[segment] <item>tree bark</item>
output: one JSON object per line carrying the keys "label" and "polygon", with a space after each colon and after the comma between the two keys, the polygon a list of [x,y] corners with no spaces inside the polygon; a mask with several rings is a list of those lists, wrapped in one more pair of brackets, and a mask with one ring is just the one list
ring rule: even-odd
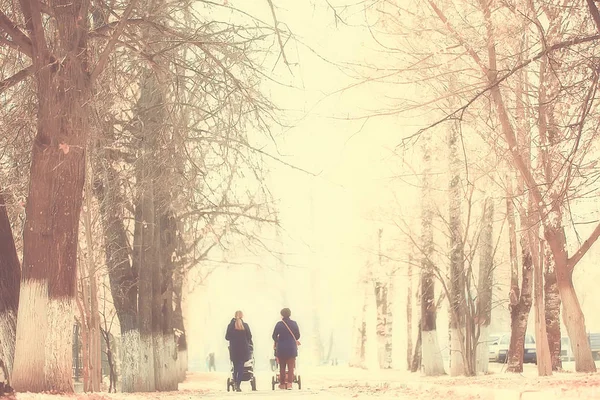
{"label": "tree bark", "polygon": [[477,324],[480,330],[477,336],[476,359],[476,372],[485,374],[488,372],[489,358],[489,326],[491,322],[494,258],[493,229],[494,203],[493,199],[487,198],[484,205],[483,218],[483,229],[481,234],[480,247],[480,259],[478,283],[477,296]]}
{"label": "tree bark", "polygon": [[406,312],[407,318],[407,351],[406,355],[407,365],[407,370],[411,370],[412,366],[413,349],[412,340],[413,329],[412,326],[412,315],[413,311],[412,302],[412,285],[413,265],[412,267],[413,260],[412,251],[409,255],[407,278],[407,292],[406,296],[407,300]]}
{"label": "tree bark", "polygon": [[140,211],[135,213],[141,218],[136,218],[134,238],[134,250],[137,254],[137,261],[138,265],[135,269],[139,271],[138,286],[139,290],[138,303],[138,327],[140,338],[139,385],[135,390],[141,392],[155,392],[155,375],[153,337],[153,271],[155,259],[154,246],[154,229],[155,223],[153,189],[153,184],[150,180],[144,184],[137,207]]}
{"label": "tree bark", "polygon": [[[526,231],[521,233],[522,269],[521,286],[519,289],[518,274],[518,269],[516,237],[515,214],[513,203],[514,198],[512,190],[512,185],[510,177],[508,181],[507,206],[507,213],[509,224],[509,232],[511,267],[511,287],[509,295],[509,308],[511,315],[511,338],[507,356],[508,362],[507,372],[523,372],[523,359],[524,343],[529,313],[532,303],[533,271],[533,262]],[[521,221],[525,221],[524,217]]]}
{"label": "tree bark", "polygon": [[17,314],[18,310],[20,279],[21,275],[20,266],[7,209],[4,192],[0,192],[0,345],[0,371],[5,379],[5,384],[10,384],[13,365],[15,346]]}
{"label": "tree bark", "polygon": [[96,178],[94,184],[94,192],[98,200],[104,241],[105,260],[107,268],[112,298],[120,326],[122,343],[120,348],[121,358],[121,392],[134,392],[138,378],[139,360],[139,342],[137,294],[137,263],[132,266],[129,255],[131,250],[124,224],[124,200],[120,193],[118,175],[111,162],[105,153],[102,163],[102,167],[96,169]]}
{"label": "tree bark", "polygon": [[391,297],[390,288],[390,280],[387,276],[382,258],[381,247],[382,229],[378,229],[378,271],[375,275],[374,290],[377,314],[376,332],[377,338],[378,362],[380,369],[390,369],[392,365],[391,355],[392,347],[391,337],[392,333],[391,324],[392,326],[392,311],[390,301]]}
{"label": "tree bark", "polygon": [[568,265],[566,250],[566,241],[563,229],[556,229],[552,227],[546,227],[545,232],[545,236],[554,256],[556,278],[561,300],[563,305],[563,320],[569,336],[575,359],[576,372],[585,372],[596,371],[596,367],[593,358],[585,326],[585,319],[573,285],[572,276],[573,271],[572,267]]}
{"label": "tree bark", "polygon": [[421,237],[422,254],[421,267],[421,326],[422,348],[422,365],[426,376],[436,376],[445,374],[444,367],[438,340],[436,324],[435,279],[434,266],[431,260],[433,253],[433,212],[431,188],[429,183],[431,163],[430,137],[423,139],[425,144],[423,148],[423,159],[424,169],[422,187],[422,217],[421,224],[422,228]]}
{"label": "tree bark", "polygon": [[552,375],[552,367],[546,332],[545,318],[544,301],[543,296],[544,292],[543,287],[543,256],[540,256],[540,247],[544,245],[539,240],[533,232],[529,232],[530,242],[530,246],[534,251],[534,276],[535,310],[536,351],[538,374],[540,376],[547,376]]}
{"label": "tree bark", "polygon": [[544,247],[544,288],[545,310],[546,329],[551,358],[552,370],[557,371],[562,370],[562,364],[560,356],[561,350],[560,304],[561,304],[554,266],[554,260],[550,250],[546,244]]}
{"label": "tree bark", "polygon": [[421,368],[422,360],[422,337],[421,322],[419,322],[418,327],[418,333],[417,340],[415,346],[415,350],[412,359],[410,371],[413,372],[417,372]]}
{"label": "tree bark", "polygon": [[173,326],[176,333],[177,356],[178,372],[177,381],[182,383],[185,379],[187,370],[187,347],[186,334],[183,317],[182,303],[183,289],[183,274],[178,270],[174,270],[173,281],[173,295],[174,299],[173,322]]}
{"label": "tree bark", "polygon": [[[71,351],[76,282],[78,231],[85,171],[85,148],[88,129],[90,86],[87,58],[88,18],[88,2],[80,0],[51,0],[48,5],[56,11],[55,19],[58,27],[51,36],[45,35],[41,14],[37,7],[22,7],[31,40],[38,100],[37,131],[33,144],[23,243],[23,267],[21,284],[13,380],[13,386],[16,391],[40,392],[50,390],[73,393]],[[54,43],[46,44],[46,37],[53,39]],[[53,58],[49,49],[56,53]]]}
{"label": "tree bark", "polygon": [[449,279],[450,293],[450,304],[449,309],[450,319],[450,376],[465,375],[465,341],[466,315],[464,267],[464,248],[461,227],[461,195],[460,160],[458,156],[458,133],[456,128],[453,124],[448,131],[449,163],[450,178],[449,189],[449,205],[450,267]]}
{"label": "tree bark", "polygon": [[84,326],[87,347],[84,353],[88,358],[86,360],[84,356],[84,364],[88,370],[88,382],[84,382],[84,390],[87,392],[99,392],[101,389],[101,367],[102,365],[101,354],[100,320],[99,316],[97,282],[94,255],[95,250],[92,237],[93,233],[92,220],[92,188],[89,164],[87,170],[88,172],[85,196],[86,207],[83,213],[83,218],[87,251],[85,261],[80,264],[80,269],[83,269],[83,276],[80,280],[83,289],[86,322]]}

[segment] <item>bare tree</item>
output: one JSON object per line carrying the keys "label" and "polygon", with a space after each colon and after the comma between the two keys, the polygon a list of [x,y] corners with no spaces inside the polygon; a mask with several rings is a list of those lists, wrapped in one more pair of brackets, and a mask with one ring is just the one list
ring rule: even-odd
{"label": "bare tree", "polygon": [[478,334],[476,334],[476,351],[477,355],[476,372],[484,373],[488,373],[489,353],[489,327],[491,322],[492,304],[493,277],[494,273],[494,254],[495,252],[493,240],[494,204],[493,199],[488,197],[485,201],[482,222],[482,228],[480,244],[479,248],[480,260],[477,290],[477,303],[476,324],[478,328]]}
{"label": "bare tree", "polygon": [[436,278],[432,258],[434,249],[433,236],[433,217],[434,211],[430,184],[431,164],[431,138],[425,138],[423,148],[423,165],[422,196],[421,241],[422,257],[420,277],[421,309],[421,315],[422,357],[423,370],[427,376],[435,376],[445,374],[443,362],[439,345],[436,320],[435,285]]}
{"label": "bare tree", "polygon": [[0,347],[0,371],[3,377],[3,383],[8,385],[11,381],[11,376],[13,368],[16,333],[16,326],[19,298],[19,289],[21,272],[10,221],[9,219],[5,197],[5,193],[0,192],[0,310],[0,341],[2,344]]}

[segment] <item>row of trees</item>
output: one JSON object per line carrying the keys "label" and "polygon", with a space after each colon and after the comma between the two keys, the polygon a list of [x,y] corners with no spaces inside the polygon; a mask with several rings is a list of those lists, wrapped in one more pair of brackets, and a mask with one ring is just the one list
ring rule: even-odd
{"label": "row of trees", "polygon": [[[273,106],[259,92],[263,68],[255,63],[255,55],[266,53],[278,29],[226,4],[199,2],[173,3],[159,1],[99,2],[52,0],[46,3],[24,0],[18,3],[0,2],[0,31],[3,164],[17,167],[2,174],[3,196],[0,215],[2,255],[0,269],[0,363],[6,380],[18,391],[73,391],[71,338],[76,304],[83,333],[85,390],[101,390],[99,340],[109,341],[110,324],[101,325],[101,302],[112,304],[120,330],[120,386],[123,391],[175,390],[188,368],[182,305],[186,273],[207,258],[212,250],[242,238],[252,244],[256,226],[277,222],[271,215],[271,198],[263,183],[262,152],[252,145],[251,132],[267,132],[274,119]],[[111,292],[105,295],[97,289],[107,282]],[[22,239],[11,228],[23,231]],[[22,172],[30,165],[29,175]]]}
{"label": "row of trees", "polygon": [[[522,3],[482,0],[474,2],[438,1],[414,2],[372,1],[363,9],[375,46],[387,55],[378,59],[373,68],[365,66],[359,72],[369,86],[382,84],[399,89],[392,94],[394,105],[357,118],[402,114],[422,119],[422,110],[429,112],[427,127],[402,141],[404,171],[415,172],[416,178],[409,183],[422,187],[420,231],[399,223],[417,254],[412,255],[413,264],[420,267],[419,299],[421,308],[419,343],[422,347],[422,366],[428,375],[444,373],[437,341],[435,294],[440,292],[449,299],[451,373],[472,375],[486,370],[488,328],[493,305],[492,282],[504,279],[504,275],[493,278],[499,252],[508,254],[510,288],[505,295],[511,315],[511,342],[508,358],[508,370],[522,372],[524,339],[531,308],[534,304],[539,374],[546,375],[560,368],[560,307],[575,358],[576,371],[593,372],[596,368],[588,341],[585,320],[573,281],[573,271],[600,236],[600,224],[586,231],[588,238],[580,238],[581,211],[587,199],[597,193],[597,104],[598,62],[594,54],[599,41],[600,16],[595,1],[572,7],[562,0]],[[439,249],[434,220],[443,222],[446,245]],[[431,160],[433,154],[445,154],[444,161]],[[479,254],[479,271],[474,273],[475,254]],[[346,9],[338,8],[338,16],[351,15]],[[474,204],[480,204],[482,212],[473,212]],[[435,207],[447,203],[447,212]],[[411,93],[412,97],[404,98],[398,92]],[[403,88],[419,86],[414,93]],[[447,188],[441,200],[440,186]]]}

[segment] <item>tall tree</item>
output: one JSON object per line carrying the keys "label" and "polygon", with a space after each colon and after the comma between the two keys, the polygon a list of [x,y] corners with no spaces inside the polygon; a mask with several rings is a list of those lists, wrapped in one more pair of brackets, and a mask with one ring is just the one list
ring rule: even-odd
{"label": "tall tree", "polygon": [[476,354],[477,359],[476,368],[476,372],[485,374],[488,372],[489,354],[489,327],[491,323],[492,300],[494,265],[494,245],[493,241],[494,205],[493,198],[487,197],[484,204],[482,223],[483,226],[481,234],[479,253],[480,255],[477,294],[477,312],[476,312],[478,332],[476,334],[477,341]]}
{"label": "tall tree", "polygon": [[422,253],[420,282],[421,298],[421,326],[422,348],[422,363],[425,376],[435,376],[445,374],[443,362],[438,340],[436,319],[437,307],[435,300],[435,267],[432,260],[434,248],[433,235],[433,200],[431,184],[431,138],[427,137],[423,139],[423,162],[422,197],[421,226],[421,245]]}
{"label": "tall tree", "polygon": [[13,368],[16,333],[16,326],[19,298],[19,294],[20,276],[21,272],[10,221],[9,219],[5,197],[5,193],[0,192],[0,344],[0,371],[9,384]]}
{"label": "tall tree", "polygon": [[411,370],[412,365],[413,351],[412,337],[413,333],[413,327],[412,323],[413,319],[413,308],[412,304],[413,288],[413,264],[413,257],[412,252],[410,252],[407,267],[408,270],[407,273],[406,312],[407,319],[406,323],[407,343],[406,362],[407,360],[407,370]]}
{"label": "tall tree", "polygon": [[511,275],[509,297],[509,309],[511,316],[511,337],[507,355],[508,371],[513,372],[522,372],[523,366],[523,356],[525,335],[527,326],[527,322],[532,303],[533,271],[533,263],[527,240],[521,240],[522,258],[521,256],[522,263],[521,286],[519,286],[519,266],[517,248],[517,240],[514,202],[516,198],[513,194],[512,177],[509,175],[507,179],[507,196],[506,201],[507,206],[506,210],[509,229],[509,254],[511,262]]}
{"label": "tall tree", "polygon": [[463,361],[465,346],[464,340],[466,312],[465,293],[464,247],[461,229],[462,218],[461,209],[462,188],[461,183],[461,162],[458,155],[459,136],[457,127],[453,124],[448,130],[449,166],[450,175],[449,188],[449,211],[450,261],[449,281],[450,293],[449,299],[450,303],[449,309],[450,317],[450,376],[457,376],[465,373],[465,365]]}
{"label": "tall tree", "polygon": [[[24,22],[25,32],[4,13],[0,11],[0,26],[10,37],[10,44],[32,60],[37,99],[37,133],[33,144],[23,243],[23,262],[26,267],[21,276],[20,297],[13,381],[15,390],[37,392],[47,390],[72,392],[71,372],[71,336],[74,299],[76,294],[76,267],[79,217],[82,201],[86,140],[88,135],[90,98],[93,81],[103,69],[122,29],[121,23],[104,50],[105,56],[93,67],[88,58],[88,2],[53,0],[46,3],[51,18],[43,17],[40,3],[22,1],[19,10]],[[132,1],[129,11],[136,5]]]}
{"label": "tall tree", "polygon": [[391,279],[387,274],[386,265],[383,261],[383,256],[381,248],[383,229],[378,229],[378,264],[376,273],[374,275],[374,289],[377,314],[376,335],[377,339],[378,359],[379,367],[383,369],[390,369],[392,366],[392,305],[391,301],[392,295],[391,286]]}

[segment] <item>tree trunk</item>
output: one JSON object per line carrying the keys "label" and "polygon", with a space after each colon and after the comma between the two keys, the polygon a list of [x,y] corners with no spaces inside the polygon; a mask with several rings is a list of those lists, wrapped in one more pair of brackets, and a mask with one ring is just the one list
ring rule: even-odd
{"label": "tree trunk", "polygon": [[560,356],[561,350],[560,308],[561,302],[557,284],[553,258],[550,250],[546,243],[544,247],[544,288],[545,310],[546,329],[551,358],[552,370],[557,371],[562,370],[562,364]]}
{"label": "tree trunk", "polygon": [[413,372],[417,372],[421,368],[422,360],[422,338],[421,321],[418,324],[418,334],[414,354],[412,358],[411,366],[410,371]]}
{"label": "tree trunk", "polygon": [[134,389],[139,392],[151,392],[155,391],[153,335],[153,271],[155,259],[154,248],[154,211],[153,188],[152,182],[146,182],[140,196],[140,203],[137,207],[141,210],[139,214],[141,219],[136,218],[135,229],[138,233],[134,235],[134,251],[138,253],[137,261],[139,274],[138,285],[139,290],[138,303],[138,326],[140,338],[139,386]]}
{"label": "tree trunk", "polygon": [[387,302],[385,332],[385,348],[384,346],[385,353],[384,364],[384,368],[391,369],[393,365],[392,351],[393,349],[393,304],[392,300],[394,297],[394,290],[393,277],[391,277],[389,282],[387,286]]}
{"label": "tree trunk", "polygon": [[544,257],[540,255],[539,248],[543,245],[532,231],[529,232],[531,250],[538,254],[534,254],[534,282],[535,316],[536,346],[536,353],[538,373],[539,376],[547,376],[552,375],[552,367],[546,332],[544,303],[543,294],[543,261]]}
{"label": "tree trunk", "polygon": [[10,384],[13,365],[15,347],[17,315],[19,300],[20,274],[21,275],[19,262],[5,200],[4,193],[0,192],[0,374],[3,375],[5,384]]}
{"label": "tree trunk", "polygon": [[547,226],[545,230],[545,237],[552,251],[555,262],[555,270],[556,278],[561,300],[563,305],[563,321],[567,330],[570,340],[575,359],[576,372],[595,372],[596,369],[587,335],[584,316],[574,288],[572,278],[573,268],[567,263],[566,242],[563,229],[557,229]]}
{"label": "tree trunk", "polygon": [[362,368],[366,368],[366,357],[367,335],[367,306],[368,300],[366,291],[363,296],[363,302],[361,311],[359,344],[359,366]]}
{"label": "tree trunk", "polygon": [[422,348],[422,365],[426,376],[436,376],[445,374],[443,362],[438,340],[436,324],[435,281],[434,266],[431,260],[433,253],[434,246],[433,239],[433,216],[432,195],[429,181],[431,165],[430,143],[431,139],[428,137],[423,139],[425,143],[423,147],[423,156],[424,170],[423,174],[422,211],[422,221],[421,244],[422,248],[421,275],[421,326]]}
{"label": "tree trunk", "polygon": [[108,392],[112,393],[116,392],[116,385],[117,381],[116,370],[113,348],[112,336],[109,332],[104,329],[101,329],[101,333],[105,344],[107,359],[109,370],[109,383]]}
{"label": "tree trunk", "polygon": [[450,271],[449,275],[450,297],[450,304],[449,308],[450,318],[450,376],[457,376],[465,374],[465,343],[464,339],[465,329],[465,291],[463,242],[461,228],[461,199],[460,160],[458,156],[458,133],[456,127],[452,126],[449,130],[448,136],[450,181],[449,186],[449,201]]}
{"label": "tree trunk", "polygon": [[[507,217],[509,224],[509,233],[511,268],[511,287],[509,295],[509,308],[511,316],[511,336],[507,359],[508,364],[507,371],[512,372],[523,372],[523,359],[524,343],[529,313],[532,304],[533,268],[533,262],[526,231],[521,233],[522,269],[521,286],[519,289],[516,235],[515,212],[513,204],[514,198],[512,190],[512,178],[509,177],[507,181]],[[525,221],[524,215],[521,221]]]}
{"label": "tree trunk", "polygon": [[407,365],[407,370],[411,370],[412,366],[412,358],[413,354],[412,343],[412,336],[413,332],[412,325],[412,315],[413,311],[412,302],[412,291],[413,259],[412,253],[410,253],[409,256],[407,278],[407,306],[406,310],[407,320],[407,351],[406,355]]}
{"label": "tree trunk", "polygon": [[160,218],[159,234],[159,247],[161,264],[161,283],[160,292],[161,312],[162,316],[160,329],[161,335],[162,357],[162,378],[161,385],[159,390],[168,391],[173,391],[178,389],[177,356],[175,342],[173,320],[173,273],[174,269],[173,260],[176,254],[176,229],[175,218],[165,208]]}
{"label": "tree trunk", "polygon": [[[108,272],[111,294],[121,330],[121,344],[119,352],[121,356],[121,366],[120,371],[122,392],[134,392],[138,378],[140,346],[139,339],[137,301],[137,260],[133,267],[129,257],[130,247],[124,224],[124,200],[120,194],[118,176],[110,160],[105,157],[102,167],[96,170],[96,178],[94,184],[94,192],[98,199],[104,240],[105,260]],[[133,258],[136,259],[136,251]]]}
{"label": "tree trunk", "polygon": [[392,307],[390,300],[392,296],[390,292],[390,279],[386,273],[386,269],[382,260],[383,256],[381,252],[381,241],[383,229],[378,229],[378,267],[375,276],[374,289],[377,314],[376,330],[377,342],[378,364],[381,369],[390,369],[392,361],[391,359],[392,343],[391,337],[392,333]]}
{"label": "tree trunk", "polygon": [[491,322],[492,298],[493,283],[494,261],[493,226],[494,207],[494,203],[491,198],[487,198],[484,205],[483,218],[483,229],[481,234],[480,247],[480,261],[477,294],[477,311],[476,315],[479,332],[477,336],[476,359],[476,373],[488,374],[489,358],[489,326]]}
{"label": "tree trunk", "polygon": [[[51,0],[48,5],[57,12],[55,17],[58,27],[54,32],[55,42],[47,46],[39,13],[33,16],[37,21],[27,20],[27,26],[31,31],[37,94],[37,133],[33,143],[23,242],[23,268],[21,280],[13,381],[15,391],[40,392],[50,390],[61,392],[73,392],[72,373],[72,336],[74,311],[73,307],[76,294],[76,275],[78,231],[85,171],[85,148],[88,131],[89,99],[89,70],[87,62],[87,43],[88,21],[84,16],[88,16],[88,3],[80,0]],[[49,48],[56,53],[56,60],[53,64]]]}
{"label": "tree trunk", "polygon": [[508,363],[507,372],[523,372],[523,360],[524,344],[529,313],[532,305],[533,267],[532,255],[525,237],[521,237],[522,257],[522,271],[521,292],[517,305],[510,307],[511,319],[511,338],[508,353]]}
{"label": "tree trunk", "polygon": [[177,378],[177,382],[183,382],[186,377],[188,359],[187,358],[187,345],[185,329],[183,317],[182,305],[183,285],[183,274],[178,270],[174,270],[173,281],[173,295],[174,299],[173,322],[173,326],[175,331],[177,343],[177,363],[178,367]]}
{"label": "tree trunk", "polygon": [[80,266],[84,271],[85,278],[81,280],[81,284],[84,289],[85,302],[87,306],[85,310],[86,323],[84,327],[87,340],[87,347],[85,353],[88,358],[84,363],[88,370],[88,376],[89,382],[84,382],[84,389],[88,392],[99,392],[101,389],[101,368],[102,364],[101,351],[100,322],[98,304],[98,296],[94,255],[95,250],[92,235],[93,235],[92,218],[92,204],[91,197],[92,195],[90,170],[88,165],[88,172],[85,197],[86,207],[83,214],[83,219],[85,231],[87,256],[85,260]]}

